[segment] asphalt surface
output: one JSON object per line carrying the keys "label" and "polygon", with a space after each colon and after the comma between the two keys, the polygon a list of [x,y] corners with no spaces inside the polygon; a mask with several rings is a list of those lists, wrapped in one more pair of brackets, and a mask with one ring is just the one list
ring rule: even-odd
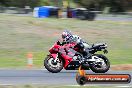
{"label": "asphalt surface", "polygon": [[130,21],[131,23],[132,19],[132,15],[131,17],[126,17],[114,16],[107,16],[101,17],[103,16],[98,16],[94,19],[97,20],[99,20],[104,21],[102,20],[111,21]]}
{"label": "asphalt surface", "polygon": [[[43,69],[39,70],[12,70],[2,69],[4,70],[0,70],[0,85],[8,85],[23,84],[37,84],[52,85],[77,85],[75,78],[77,71],[68,71],[64,70],[59,73],[51,73],[46,70]],[[132,77],[132,71],[110,71],[106,73],[104,74],[130,74]],[[132,82],[128,84],[114,84],[112,85],[118,86],[116,85],[121,86],[132,86]],[[97,84],[95,85],[99,85],[108,86],[112,84],[98,84]],[[94,73],[90,71],[86,71],[91,74],[92,73]]]}

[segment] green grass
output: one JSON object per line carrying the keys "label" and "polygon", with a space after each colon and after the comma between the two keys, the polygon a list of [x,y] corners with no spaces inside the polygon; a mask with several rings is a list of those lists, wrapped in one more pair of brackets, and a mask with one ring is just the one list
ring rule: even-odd
{"label": "green grass", "polygon": [[48,50],[53,44],[57,39],[61,37],[61,34],[64,29],[68,29],[72,31],[73,33],[78,35],[84,39],[90,44],[98,42],[105,42],[108,44],[108,48],[109,52],[106,56],[110,59],[112,65],[115,64],[132,64],[132,21],[84,21],[73,19],[59,19],[51,18],[41,19],[37,18],[11,15],[0,15],[0,67],[5,68],[25,68],[27,63],[27,57],[26,57],[28,52],[32,52],[34,56],[33,58],[34,62],[34,67],[37,68],[43,67],[43,60],[46,56],[48,54]]}

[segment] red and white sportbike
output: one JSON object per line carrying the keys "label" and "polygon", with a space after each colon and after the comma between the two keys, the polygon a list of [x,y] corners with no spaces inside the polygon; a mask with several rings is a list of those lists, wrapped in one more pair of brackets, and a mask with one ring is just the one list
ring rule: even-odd
{"label": "red and white sportbike", "polygon": [[90,48],[86,49],[88,48],[85,49],[85,53],[88,52],[87,60],[83,53],[80,53],[82,50],[80,46],[82,45],[77,44],[77,45],[73,43],[71,44],[66,44],[62,45],[58,40],[49,50],[50,54],[48,55],[47,56],[44,61],[44,65],[45,67],[49,72],[56,73],[60,72],[63,68],[67,70],[77,70],[81,64],[83,67],[83,69],[87,70],[91,69],[93,72],[98,73],[104,73],[108,71],[110,67],[110,63],[106,56],[105,56],[101,54],[95,54],[95,52],[100,51],[104,51],[104,53],[107,53],[107,49],[106,51],[107,45],[105,43],[93,44]]}

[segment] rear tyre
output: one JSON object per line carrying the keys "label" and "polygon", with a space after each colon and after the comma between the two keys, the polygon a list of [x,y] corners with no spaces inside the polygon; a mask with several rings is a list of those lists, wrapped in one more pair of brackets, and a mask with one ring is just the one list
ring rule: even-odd
{"label": "rear tyre", "polygon": [[96,54],[93,56],[96,56],[102,59],[103,60],[105,65],[103,66],[100,65],[100,67],[98,64],[94,63],[92,64],[94,65],[90,66],[91,70],[96,73],[104,73],[108,71],[110,67],[110,63],[107,57],[101,54]]}
{"label": "rear tyre", "polygon": [[49,72],[56,73],[60,72],[63,68],[63,61],[61,59],[57,59],[60,61],[54,62],[54,58],[51,56],[47,56],[44,61],[44,65],[45,67]]}

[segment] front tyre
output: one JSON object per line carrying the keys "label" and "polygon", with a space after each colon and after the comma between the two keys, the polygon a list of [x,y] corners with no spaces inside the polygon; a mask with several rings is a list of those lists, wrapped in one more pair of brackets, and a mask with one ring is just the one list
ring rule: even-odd
{"label": "front tyre", "polygon": [[54,58],[51,56],[47,56],[44,61],[44,65],[45,67],[49,72],[56,73],[60,72],[63,68],[63,61],[60,59],[59,59],[55,62],[54,63]]}
{"label": "front tyre", "polygon": [[90,67],[93,72],[98,73],[104,73],[108,71],[110,67],[110,63],[107,57],[101,54],[96,54],[92,56],[93,58],[93,56],[97,58],[94,59],[97,59],[97,63],[96,61],[94,62],[93,63]]}

